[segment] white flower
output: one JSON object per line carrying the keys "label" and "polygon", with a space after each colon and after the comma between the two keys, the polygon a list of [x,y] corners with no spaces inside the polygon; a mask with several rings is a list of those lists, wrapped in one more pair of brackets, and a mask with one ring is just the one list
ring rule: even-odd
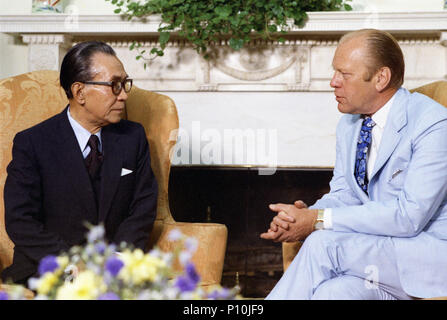
{"label": "white flower", "polygon": [[102,225],[96,226],[95,226],[89,230],[87,238],[90,243],[94,242],[98,240],[102,240],[104,236],[105,231],[103,226]]}
{"label": "white flower", "polygon": [[162,252],[157,248],[152,249],[149,253],[152,256],[158,258],[163,258],[162,256]]}
{"label": "white flower", "polygon": [[172,252],[163,252],[161,257],[167,264],[171,264],[172,260],[173,260],[174,256]]}
{"label": "white flower", "polygon": [[192,254],[190,252],[186,251],[182,251],[179,256],[179,260],[182,265],[186,265],[190,260],[192,256]]}
{"label": "white flower", "polygon": [[140,292],[136,298],[136,300],[150,300],[151,296],[151,291],[149,290],[144,290]]}
{"label": "white flower", "polygon": [[180,239],[181,239],[182,235],[183,235],[179,229],[173,229],[168,235],[168,240],[171,241],[176,241]]}
{"label": "white flower", "polygon": [[198,244],[198,242],[196,238],[190,237],[185,240],[185,247],[188,252],[193,253],[197,250]]}
{"label": "white flower", "polygon": [[30,278],[28,281],[28,288],[32,290],[36,291],[39,284],[39,279],[37,278]]}
{"label": "white flower", "polygon": [[167,299],[172,300],[176,299],[180,292],[177,287],[169,287],[165,289],[166,300]]}

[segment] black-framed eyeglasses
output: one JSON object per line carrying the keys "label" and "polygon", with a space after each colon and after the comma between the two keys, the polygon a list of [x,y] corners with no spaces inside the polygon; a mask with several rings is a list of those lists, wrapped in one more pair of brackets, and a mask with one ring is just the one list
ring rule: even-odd
{"label": "black-framed eyeglasses", "polygon": [[81,83],[87,84],[102,85],[106,85],[111,87],[112,89],[113,94],[118,95],[121,93],[122,89],[127,93],[131,90],[133,83],[133,79],[126,79],[122,81],[119,81],[115,80],[107,82],[89,81],[85,81]]}

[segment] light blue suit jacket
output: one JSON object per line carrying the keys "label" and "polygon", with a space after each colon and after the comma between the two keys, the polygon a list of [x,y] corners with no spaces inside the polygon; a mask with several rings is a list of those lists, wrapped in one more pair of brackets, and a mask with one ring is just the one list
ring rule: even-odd
{"label": "light blue suit jacket", "polygon": [[369,196],[362,191],[354,179],[354,165],[357,139],[362,121],[360,115],[347,114],[342,117],[337,127],[336,160],[333,177],[330,183],[330,192],[317,201],[311,208],[332,208],[333,231],[353,232],[392,237],[395,248],[401,284],[407,294],[418,297],[447,296],[447,109],[424,95],[410,92],[400,87],[391,107],[369,184]]}

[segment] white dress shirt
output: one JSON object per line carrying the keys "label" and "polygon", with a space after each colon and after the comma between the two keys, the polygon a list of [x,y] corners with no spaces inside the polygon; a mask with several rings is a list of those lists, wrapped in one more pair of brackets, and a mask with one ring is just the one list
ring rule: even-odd
{"label": "white dress shirt", "polygon": [[[394,94],[391,99],[381,108],[375,113],[371,117],[375,124],[372,130],[372,138],[370,147],[368,151],[367,160],[367,175],[369,181],[371,177],[377,156],[379,148],[383,133],[387,120],[389,112],[394,100],[395,96]],[[332,229],[332,212],[331,208],[324,208],[324,220],[323,229]]]}
{"label": "white dress shirt", "polygon": [[[91,135],[91,133],[80,124],[73,118],[72,117],[70,113],[70,106],[67,111],[67,115],[70,123],[73,129],[83,155],[84,159],[87,157],[90,152],[91,148],[87,144],[89,139]],[[101,135],[101,129],[95,134],[99,139],[99,149],[100,153],[102,150]]]}

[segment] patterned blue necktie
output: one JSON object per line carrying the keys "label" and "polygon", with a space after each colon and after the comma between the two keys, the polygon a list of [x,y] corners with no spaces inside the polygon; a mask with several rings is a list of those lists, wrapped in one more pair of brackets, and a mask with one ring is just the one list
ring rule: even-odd
{"label": "patterned blue necktie", "polygon": [[358,184],[362,190],[366,193],[368,192],[368,181],[366,173],[367,163],[367,156],[369,147],[371,143],[372,137],[371,133],[372,129],[375,124],[371,117],[366,117],[364,118],[360,132],[358,141],[357,146],[355,166],[354,171],[354,175]]}

